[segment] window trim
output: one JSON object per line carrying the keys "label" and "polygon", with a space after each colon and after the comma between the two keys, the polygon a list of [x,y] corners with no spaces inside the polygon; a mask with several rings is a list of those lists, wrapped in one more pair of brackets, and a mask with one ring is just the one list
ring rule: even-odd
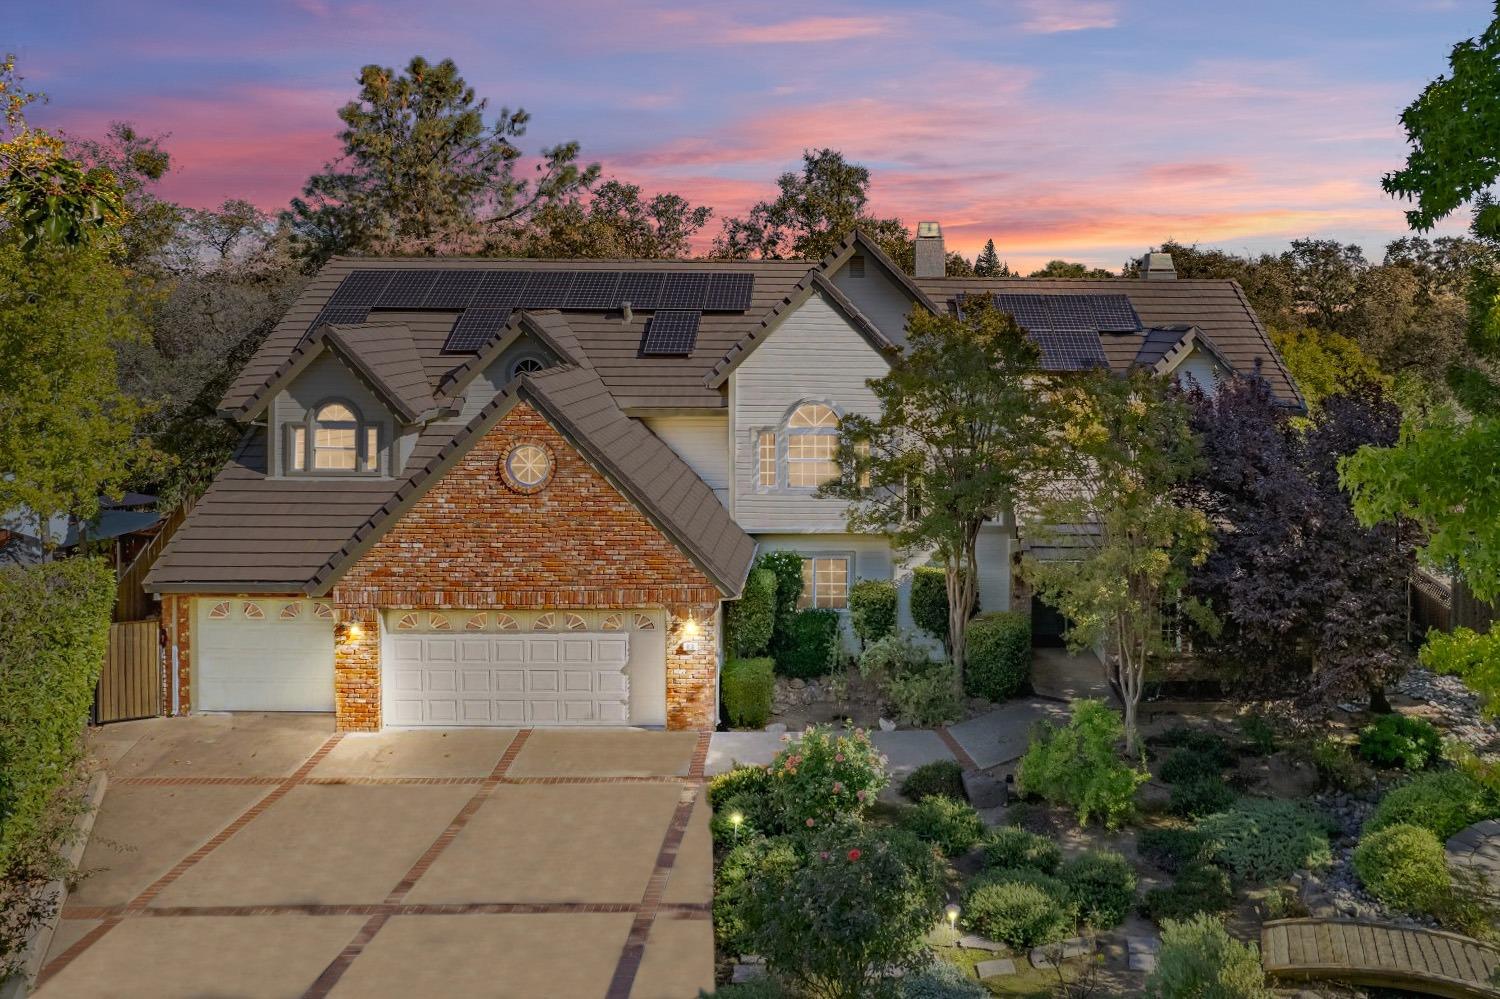
{"label": "window trim", "polygon": [[[282,463],[284,476],[292,477],[377,477],[383,474],[384,455],[388,441],[382,421],[365,419],[361,409],[346,397],[327,397],[308,407],[302,420],[288,421],[282,442],[285,452]],[[344,406],[354,417],[355,467],[351,469],[316,468],[318,413],[333,405]],[[374,431],[375,455],[368,455],[370,432]],[[296,447],[299,434],[302,438],[302,448]],[[344,424],[350,421],[330,421]],[[296,466],[300,457],[301,467]]]}
{"label": "window trim", "polygon": [[[792,459],[789,455],[789,442],[792,434],[833,438],[836,444],[840,425],[845,414],[844,410],[831,399],[821,398],[803,398],[794,403],[784,411],[780,420],[774,427],[753,428],[751,440],[755,488],[757,492],[768,493],[775,492],[806,496],[813,496],[822,485],[804,486],[790,484],[792,463],[813,463],[823,459]],[[791,427],[790,422],[797,412],[806,406],[823,406],[832,413],[836,422],[833,427]],[[772,485],[765,485],[762,475],[761,440],[764,433],[774,433],[776,449],[776,482]],[[841,473],[837,472],[828,481],[832,481]]]}
{"label": "window trim", "polygon": [[520,365],[529,361],[536,362],[539,366],[536,370],[541,371],[551,366],[549,359],[541,353],[533,351],[522,351],[507,364],[507,381],[513,380],[524,373],[517,371]]}
{"label": "window trim", "polygon": [[[851,550],[818,550],[814,551],[796,550],[805,563],[809,561],[813,562],[814,593],[810,597],[810,601],[806,609],[829,609],[845,615],[850,611],[849,602],[853,587],[857,581],[857,564],[856,553]],[[816,602],[816,560],[844,559],[846,563],[844,602],[843,606],[818,608]],[[804,609],[799,598],[798,609]],[[808,595],[804,585],[804,596]]]}

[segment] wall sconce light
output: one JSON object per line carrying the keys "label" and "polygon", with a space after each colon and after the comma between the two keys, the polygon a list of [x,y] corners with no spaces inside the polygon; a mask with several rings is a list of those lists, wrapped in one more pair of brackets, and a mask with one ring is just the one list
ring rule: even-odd
{"label": "wall sconce light", "polygon": [[336,644],[345,645],[358,640],[363,636],[363,630],[357,622],[340,622],[335,627],[334,633]]}
{"label": "wall sconce light", "polygon": [[682,653],[696,653],[699,649],[698,639],[701,632],[701,626],[690,616],[682,621],[678,629],[678,643],[677,652]]}

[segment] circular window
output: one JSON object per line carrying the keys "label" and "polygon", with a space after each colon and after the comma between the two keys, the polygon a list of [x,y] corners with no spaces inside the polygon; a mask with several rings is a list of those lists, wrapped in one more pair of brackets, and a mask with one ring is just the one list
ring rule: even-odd
{"label": "circular window", "polygon": [[511,368],[511,378],[524,374],[530,374],[542,371],[546,366],[543,360],[534,356],[523,356],[514,362]]}
{"label": "circular window", "polygon": [[526,442],[511,447],[503,462],[503,475],[507,484],[518,491],[530,493],[540,490],[550,478],[553,468],[551,455],[545,447],[538,443]]}

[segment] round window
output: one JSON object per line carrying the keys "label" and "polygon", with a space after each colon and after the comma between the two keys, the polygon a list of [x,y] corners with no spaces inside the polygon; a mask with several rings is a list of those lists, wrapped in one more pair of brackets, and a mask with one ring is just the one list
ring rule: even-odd
{"label": "round window", "polygon": [[542,371],[546,365],[542,359],[532,356],[523,356],[514,362],[511,369],[511,378],[524,374],[532,374]]}
{"label": "round window", "polygon": [[504,478],[510,487],[523,492],[534,492],[540,490],[550,477],[553,468],[551,455],[543,445],[528,442],[515,445],[507,454],[503,463]]}

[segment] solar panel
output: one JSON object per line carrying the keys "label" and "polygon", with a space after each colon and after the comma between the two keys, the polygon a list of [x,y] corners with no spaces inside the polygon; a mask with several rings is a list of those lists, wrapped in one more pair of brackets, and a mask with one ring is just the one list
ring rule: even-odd
{"label": "solar panel", "polygon": [[627,272],[622,275],[616,294],[619,303],[629,302],[634,309],[653,310],[659,307],[665,275],[661,273]]}
{"label": "solar panel", "polygon": [[369,307],[361,305],[341,308],[325,307],[307,328],[306,333],[310,334],[319,327],[326,324],[356,324],[367,321]]}
{"label": "solar panel", "polygon": [[754,281],[753,275],[746,273],[715,273],[710,275],[707,292],[703,306],[705,311],[744,311],[750,308]]}
{"label": "solar panel", "polygon": [[432,309],[457,310],[466,307],[472,294],[480,285],[485,276],[484,272],[476,270],[449,270],[439,272],[439,276],[421,306]]}
{"label": "solar panel", "polygon": [[641,351],[645,355],[686,355],[691,353],[695,345],[699,326],[700,314],[694,311],[665,310],[656,312],[647,323]]}
{"label": "solar panel", "polygon": [[1048,328],[1055,331],[1068,332],[1095,333],[1096,329],[1094,314],[1085,295],[1050,295],[1042,297],[1048,318]]}
{"label": "solar panel", "polygon": [[388,270],[372,270],[367,269],[354,271],[344,278],[327,303],[327,308],[362,306],[367,306],[375,302],[395,272]]}
{"label": "solar panel", "polygon": [[703,309],[709,283],[709,275],[702,273],[671,273],[666,276],[658,308],[680,310],[698,310]]}
{"label": "solar panel", "polygon": [[1046,329],[1049,320],[1042,296],[1034,294],[1002,294],[995,296],[995,307],[1012,315],[1022,328],[1031,331]]}
{"label": "solar panel", "polygon": [[576,276],[563,307],[569,309],[595,309],[606,310],[615,308],[618,304],[616,292],[622,275],[617,271],[576,271]]}
{"label": "solar panel", "polygon": [[512,310],[508,308],[471,308],[465,310],[458,320],[443,346],[444,352],[477,352],[497,333],[506,326]]}
{"label": "solar panel", "polygon": [[1044,331],[1028,331],[1040,348],[1042,368],[1050,370],[1082,370],[1094,367],[1106,367],[1108,362],[1094,332]]}
{"label": "solar panel", "polygon": [[529,275],[525,272],[517,271],[492,271],[484,273],[483,280],[472,293],[466,307],[477,309],[510,309],[517,306]]}
{"label": "solar panel", "polygon": [[396,271],[377,299],[371,304],[379,308],[420,308],[437,279],[439,272],[432,270],[404,270]]}
{"label": "solar panel", "polygon": [[1141,322],[1128,297],[1122,294],[1087,295],[1094,316],[1095,328],[1103,332],[1136,332],[1142,328]]}
{"label": "solar panel", "polygon": [[539,271],[530,274],[528,282],[521,294],[520,303],[521,307],[532,309],[555,309],[562,308],[567,300],[569,289],[575,279],[575,271]]}

